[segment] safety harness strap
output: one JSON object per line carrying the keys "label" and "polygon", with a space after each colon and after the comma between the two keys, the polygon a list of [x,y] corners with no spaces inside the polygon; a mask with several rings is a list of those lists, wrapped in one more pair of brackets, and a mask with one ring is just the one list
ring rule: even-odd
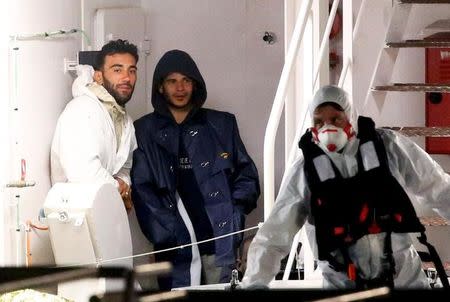
{"label": "safety harness strap", "polygon": [[432,245],[427,241],[427,237],[424,232],[421,232],[421,236],[416,238],[420,241],[419,242],[428,247],[429,252],[430,256],[434,264],[440,279],[444,288],[449,289],[450,287],[450,286],[445,269],[439,256],[436,250],[433,245]]}

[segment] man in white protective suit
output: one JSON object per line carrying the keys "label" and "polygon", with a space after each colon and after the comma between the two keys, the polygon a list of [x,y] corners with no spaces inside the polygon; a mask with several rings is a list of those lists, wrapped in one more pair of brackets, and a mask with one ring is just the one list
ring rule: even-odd
{"label": "man in white protective suit", "polygon": [[356,124],[351,121],[351,105],[344,90],[332,85],[320,88],[313,98],[309,108],[314,125],[304,134],[299,143],[303,154],[288,169],[273,209],[268,218],[259,230],[249,248],[246,272],[242,284],[243,288],[266,287],[279,271],[281,261],[289,252],[295,235],[307,220],[314,225],[318,252],[318,265],[323,275],[324,287],[337,289],[352,288],[370,288],[380,286],[387,286],[399,288],[430,288],[419,256],[408,233],[421,233],[424,240],[424,228],[417,217],[411,202],[410,197],[420,204],[431,208],[444,218],[450,219],[449,197],[450,193],[450,176],[421,148],[406,137],[387,129],[376,129],[372,119],[360,116]]}
{"label": "man in white protective suit", "polygon": [[137,78],[138,51],[136,46],[125,40],[119,40],[106,43],[97,56],[95,64],[95,73],[91,66],[85,65],[78,66],[79,77],[75,80],[72,89],[74,99],[69,102],[59,118],[56,128],[51,148],[51,179],[53,184],[59,182],[97,182],[110,183],[116,186],[119,191],[127,209],[132,207],[130,195],[130,171],[132,164],[132,154],[137,145],[132,120],[126,112],[125,106],[132,96]]}

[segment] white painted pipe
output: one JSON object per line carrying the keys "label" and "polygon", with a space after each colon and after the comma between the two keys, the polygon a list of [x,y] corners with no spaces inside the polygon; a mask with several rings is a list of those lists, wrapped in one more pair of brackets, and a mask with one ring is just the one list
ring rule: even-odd
{"label": "white painted pipe", "polygon": [[[313,91],[317,82],[320,69],[327,46],[329,42],[329,37],[334,20],[336,15],[340,0],[334,0],[332,6],[327,22],[326,28],[323,36],[319,51],[319,61],[316,65],[314,74]],[[298,142],[303,132],[302,132],[309,110],[308,112],[308,106],[302,119],[300,119],[296,129],[296,134],[293,142],[290,149],[289,156],[287,167],[291,165],[294,161]]]}
{"label": "white painted pipe", "polygon": [[282,279],[283,281],[288,280],[289,280],[289,278],[293,263],[297,250],[299,242],[300,234],[301,230],[299,230],[295,236],[293,240],[293,245],[292,243],[291,249],[285,268]]}
{"label": "white painted pipe", "polygon": [[302,5],[298,16],[283,68],[271,111],[266,129],[264,141],[264,220],[266,220],[270,213],[273,207],[275,194],[274,191],[274,160],[275,138],[282,112],[289,79],[300,45],[303,36],[307,18],[307,15],[311,8],[312,2],[311,0],[302,1]]}
{"label": "white painted pipe", "polygon": [[[366,10],[367,0],[363,0],[356,19],[352,35],[353,40],[354,40],[356,35],[359,30],[360,26],[362,13]],[[344,60],[343,66],[339,79],[338,86],[342,88],[344,84],[345,80],[350,64],[350,58],[346,57]]]}
{"label": "white painted pipe", "polygon": [[15,231],[16,251],[16,265],[17,267],[24,266],[25,264],[26,246],[24,242],[25,242],[25,237],[26,235],[25,228],[24,224],[19,224],[18,229],[17,227]]}
{"label": "white painted pipe", "polygon": [[334,0],[331,9],[327,22],[327,23],[323,37],[320,46],[319,53],[318,62],[316,65],[314,73],[313,90],[314,90],[318,79],[320,68],[321,67],[325,52],[325,50],[327,50],[329,42],[329,38],[333,24],[337,11],[340,1],[341,0]]}
{"label": "white painted pipe", "polygon": [[312,279],[312,276],[314,272],[314,256],[310,242],[305,227],[303,227],[301,231],[302,231],[303,240],[302,241],[302,248],[304,251],[304,279],[307,280]]}

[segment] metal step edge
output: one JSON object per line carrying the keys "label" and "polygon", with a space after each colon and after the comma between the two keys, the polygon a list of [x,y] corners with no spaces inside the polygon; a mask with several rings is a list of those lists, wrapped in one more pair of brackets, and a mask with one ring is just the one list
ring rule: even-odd
{"label": "metal step edge", "polygon": [[427,40],[426,40],[405,40],[407,41],[391,42],[387,42],[385,46],[385,48],[450,48],[450,41]]}
{"label": "metal step edge", "polygon": [[450,83],[433,84],[423,83],[393,83],[395,84],[379,85],[375,86],[370,89],[373,91],[387,91],[408,92],[441,92],[450,93]]}
{"label": "metal step edge", "polygon": [[385,129],[389,129],[400,133],[406,136],[411,137],[450,137],[450,126],[448,127],[392,127],[386,126],[381,128]]}
{"label": "metal step edge", "polygon": [[450,4],[450,1],[448,0],[398,0],[399,3],[406,4]]}

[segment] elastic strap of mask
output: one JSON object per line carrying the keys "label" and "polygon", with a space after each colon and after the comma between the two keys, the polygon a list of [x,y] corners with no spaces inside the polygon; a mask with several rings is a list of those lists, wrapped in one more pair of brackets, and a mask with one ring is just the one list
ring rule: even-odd
{"label": "elastic strap of mask", "polygon": [[315,127],[311,127],[310,130],[311,131],[314,142],[318,142],[319,141],[318,136],[318,131]]}
{"label": "elastic strap of mask", "polygon": [[349,122],[344,128],[345,129],[343,129],[346,134],[348,138],[349,139],[353,137],[354,135],[355,137],[355,131],[354,131],[352,126]]}

